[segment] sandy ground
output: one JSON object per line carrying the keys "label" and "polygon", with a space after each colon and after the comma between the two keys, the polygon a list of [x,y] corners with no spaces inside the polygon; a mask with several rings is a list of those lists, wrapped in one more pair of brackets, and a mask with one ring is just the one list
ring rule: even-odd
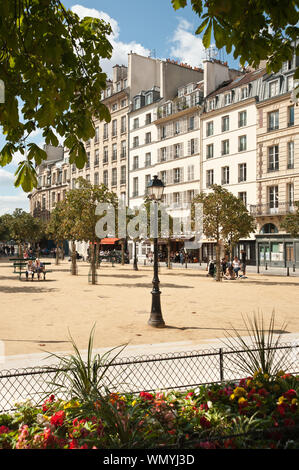
{"label": "sandy ground", "polygon": [[88,283],[89,266],[83,262],[78,262],[78,276],[70,276],[70,262],[64,261],[57,267],[51,259],[53,272],[48,274],[46,281],[19,281],[18,276],[13,273],[12,263],[0,262],[0,340],[4,342],[5,355],[12,355],[71,350],[68,336],[70,331],[80,349],[86,349],[91,328],[96,323],[94,348],[122,345],[126,343],[133,345],[189,341],[197,345],[211,339],[223,337],[225,329],[232,331],[232,325],[243,335],[248,335],[241,316],[259,311],[263,313],[267,324],[273,309],[275,313],[277,331],[286,322],[285,333],[299,333],[299,278],[258,275],[249,273],[247,279],[234,281],[225,281],[218,283],[207,277],[205,271],[160,268],[161,305],[166,328],[158,329],[151,327],[147,324],[151,305],[151,292],[152,268],[141,266],[137,272],[129,265],[112,268],[110,263],[102,266],[98,271],[98,284],[93,286]]}

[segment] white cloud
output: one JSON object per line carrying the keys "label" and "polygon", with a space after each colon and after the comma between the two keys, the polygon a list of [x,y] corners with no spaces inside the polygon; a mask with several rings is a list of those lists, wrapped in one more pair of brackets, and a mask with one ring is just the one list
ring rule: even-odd
{"label": "white cloud", "polygon": [[94,9],[87,8],[80,5],[75,5],[70,8],[74,12],[81,18],[85,16],[93,17],[102,19],[111,24],[113,33],[109,37],[110,42],[113,47],[113,51],[111,59],[102,59],[101,64],[102,70],[107,74],[109,78],[112,78],[112,69],[114,65],[127,65],[127,60],[128,53],[133,52],[145,56],[149,56],[150,50],[142,46],[142,44],[132,41],[128,43],[121,42],[119,39],[120,29],[118,22],[114,19],[104,12]]}
{"label": "white cloud", "polygon": [[193,27],[191,23],[186,20],[181,18],[172,38],[169,42],[174,44],[171,48],[170,53],[172,57],[176,58],[180,61],[188,64],[194,67],[194,66],[201,67],[202,65],[202,60],[206,58],[206,50],[204,46],[200,37],[193,34],[192,31]]}
{"label": "white cloud", "polygon": [[29,200],[27,196],[27,194],[20,192],[19,194],[19,191],[17,195],[1,196],[0,197],[0,215],[2,215],[6,213],[12,213],[16,208],[20,208],[24,210],[29,211]]}

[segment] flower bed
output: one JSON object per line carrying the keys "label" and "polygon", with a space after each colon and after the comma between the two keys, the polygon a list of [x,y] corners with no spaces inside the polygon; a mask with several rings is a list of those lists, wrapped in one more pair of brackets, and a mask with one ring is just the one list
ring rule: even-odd
{"label": "flower bed", "polygon": [[0,448],[27,449],[48,449],[63,448],[67,449],[156,448],[201,448],[205,449],[232,448],[299,448],[299,410],[298,405],[299,377],[280,372],[274,378],[259,372],[235,384],[216,384],[201,387],[183,392],[179,391],[157,392],[153,393],[141,392],[138,397],[130,394],[108,394],[90,402],[80,402],[75,399],[68,401],[58,400],[52,394],[39,408],[28,403],[18,406],[17,411],[12,414],[0,414]]}

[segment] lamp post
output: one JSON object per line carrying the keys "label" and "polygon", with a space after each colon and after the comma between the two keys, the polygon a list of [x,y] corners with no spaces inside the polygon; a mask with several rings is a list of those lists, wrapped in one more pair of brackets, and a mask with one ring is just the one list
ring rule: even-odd
{"label": "lamp post", "polygon": [[152,292],[152,304],[150,316],[148,323],[149,325],[157,328],[161,328],[165,327],[165,324],[162,315],[160,299],[159,280],[158,273],[158,203],[161,199],[163,194],[164,188],[164,183],[155,175],[149,183],[147,187],[148,193],[149,198],[153,201],[154,207],[154,221],[155,225],[154,236],[154,274],[152,283],[153,287]]}

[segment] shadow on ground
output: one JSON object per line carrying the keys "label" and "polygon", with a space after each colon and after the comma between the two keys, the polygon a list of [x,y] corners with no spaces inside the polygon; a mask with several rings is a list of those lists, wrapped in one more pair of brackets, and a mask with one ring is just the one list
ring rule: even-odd
{"label": "shadow on ground", "polygon": [[[99,283],[100,286],[107,286],[127,287],[131,288],[138,287],[151,289],[152,287],[152,283],[146,283],[126,284],[103,284]],[[192,289],[195,287],[191,286],[172,284],[163,283],[162,287],[165,288],[185,288]]]}
{"label": "shadow on ground", "polygon": [[[58,290],[58,289],[53,288],[35,287],[31,285],[27,285],[27,283],[26,282],[26,287],[24,286],[16,287],[4,286],[0,286],[0,292],[3,293],[10,293],[8,294],[15,293],[29,293],[33,294],[37,293],[54,292]],[[48,281],[40,281],[43,282],[50,282]]]}
{"label": "shadow on ground", "polygon": [[[215,328],[195,327],[192,326],[188,327],[179,327],[170,325],[166,325],[165,328],[170,329],[183,330],[181,331],[188,330],[204,330],[221,331],[224,333],[229,331],[236,332],[243,332],[250,333],[250,330],[239,328],[241,329],[225,328],[227,329],[221,328]],[[283,334],[290,334],[290,332],[285,330],[273,330],[273,333],[278,335]],[[265,330],[265,333],[272,333],[272,331],[268,330],[270,331]],[[254,330],[252,330],[253,334]]]}

